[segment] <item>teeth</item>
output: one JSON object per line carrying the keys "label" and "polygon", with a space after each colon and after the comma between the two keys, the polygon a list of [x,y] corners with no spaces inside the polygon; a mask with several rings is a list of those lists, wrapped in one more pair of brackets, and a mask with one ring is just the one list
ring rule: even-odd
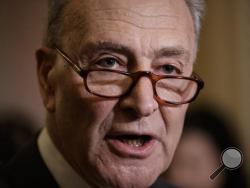
{"label": "teeth", "polygon": [[135,147],[139,147],[143,145],[144,143],[144,139],[143,138],[140,138],[136,139],[122,139],[121,141],[131,146]]}

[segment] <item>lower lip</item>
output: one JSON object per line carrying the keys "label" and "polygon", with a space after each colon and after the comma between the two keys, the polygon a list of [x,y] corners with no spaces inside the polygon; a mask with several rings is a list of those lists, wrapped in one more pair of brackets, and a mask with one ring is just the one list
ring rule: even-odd
{"label": "lower lip", "polygon": [[149,157],[153,152],[155,147],[153,146],[156,144],[156,140],[155,139],[151,139],[151,140],[138,147],[132,146],[121,141],[117,139],[107,139],[108,146],[110,147],[111,151],[118,155],[122,157],[129,158],[139,158],[141,159]]}

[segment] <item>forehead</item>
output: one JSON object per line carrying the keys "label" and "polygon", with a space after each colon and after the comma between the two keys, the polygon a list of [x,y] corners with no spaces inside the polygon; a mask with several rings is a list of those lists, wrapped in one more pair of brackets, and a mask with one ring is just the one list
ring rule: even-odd
{"label": "forehead", "polygon": [[[99,40],[115,40],[113,42],[119,41],[121,43],[129,41],[143,45],[144,41],[155,41],[149,45],[154,46],[154,43],[158,45],[161,41],[168,40],[170,43],[178,38],[180,43],[187,43],[183,45],[186,45],[192,41],[194,37],[190,35],[194,34],[192,18],[188,8],[184,0],[126,0],[128,1],[120,0],[71,0],[65,11],[64,22],[64,33],[67,34],[68,40],[72,43],[74,40],[79,46],[79,41],[88,39],[89,40],[94,40],[93,38],[99,38]],[[122,41],[123,38],[126,41]],[[144,40],[143,42],[138,40]]]}
{"label": "forehead", "polygon": [[[131,22],[139,27],[146,28],[165,28],[168,24],[167,20],[175,20],[177,25],[181,21],[186,21],[192,17],[187,6],[184,0],[126,0],[128,1],[120,0],[71,0],[68,4],[65,12],[66,24],[74,23],[75,22],[84,24],[85,23],[103,19],[116,19],[118,20],[124,18],[129,24]],[[149,23],[145,23],[146,20]]]}
{"label": "forehead", "polygon": [[[106,11],[112,10],[123,9],[133,11],[142,15],[165,15],[173,13],[176,14],[181,14],[183,11],[183,4],[187,8],[186,4],[184,0],[125,0],[127,1],[121,0],[72,0],[67,4],[68,10],[69,10],[73,11],[77,9],[80,12],[90,12],[94,10],[101,11],[101,10]],[[157,12],[154,11],[157,9]]]}

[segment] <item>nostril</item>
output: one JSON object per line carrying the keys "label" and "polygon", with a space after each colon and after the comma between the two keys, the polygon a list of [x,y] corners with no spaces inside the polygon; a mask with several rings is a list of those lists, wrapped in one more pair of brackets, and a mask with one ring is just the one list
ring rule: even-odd
{"label": "nostril", "polygon": [[122,104],[123,112],[131,119],[136,119],[138,118],[150,116],[152,114],[156,111],[158,107],[158,103],[155,101],[149,103],[145,102],[146,103],[141,103],[137,101],[132,102],[134,103],[127,103],[126,105]]}
{"label": "nostril", "polygon": [[129,117],[138,118],[145,117],[149,116],[156,111],[157,107],[152,104],[154,103],[138,103],[133,105],[132,105],[125,109],[125,112],[131,116]]}
{"label": "nostril", "polygon": [[157,108],[155,108],[151,110],[150,110],[146,108],[145,109],[137,107],[138,108],[134,108],[130,107],[129,108],[125,108],[123,111],[130,120],[133,121],[139,118],[143,117],[147,117],[151,115],[156,109]]}
{"label": "nostril", "polygon": [[139,118],[137,111],[133,108],[131,107],[127,108],[126,109],[125,107],[124,112],[129,119],[129,120],[133,121]]}

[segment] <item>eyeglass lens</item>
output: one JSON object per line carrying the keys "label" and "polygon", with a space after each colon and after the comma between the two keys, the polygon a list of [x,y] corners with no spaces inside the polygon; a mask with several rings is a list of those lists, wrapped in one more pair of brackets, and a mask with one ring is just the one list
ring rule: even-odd
{"label": "eyeglass lens", "polygon": [[[130,88],[133,83],[133,79],[130,76],[114,72],[106,71],[98,70],[100,71],[91,71],[88,75],[86,81],[89,88],[91,92],[104,96],[111,97],[115,97],[120,96],[127,92]],[[195,94],[198,86],[196,82],[192,80],[176,78],[165,78],[160,80],[156,82],[155,87],[157,95],[163,100],[176,103],[190,100]]]}

